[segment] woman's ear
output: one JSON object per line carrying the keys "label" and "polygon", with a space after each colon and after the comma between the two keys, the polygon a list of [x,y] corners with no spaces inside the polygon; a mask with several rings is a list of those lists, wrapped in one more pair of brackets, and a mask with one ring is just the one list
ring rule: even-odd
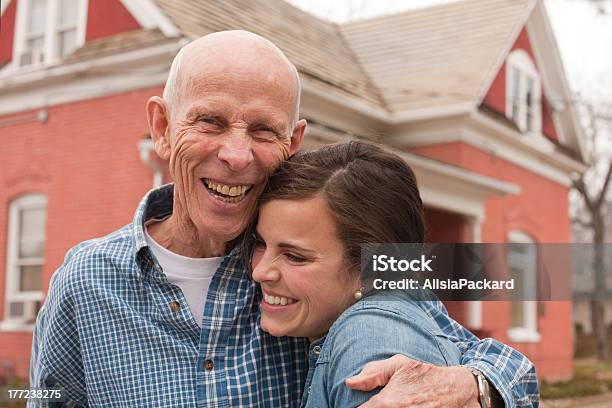
{"label": "woman's ear", "polygon": [[155,96],[149,99],[146,104],[147,119],[152,139],[154,143],[155,150],[159,157],[164,160],[169,160],[171,152],[171,137],[169,123],[170,123],[169,112],[166,102],[161,97]]}

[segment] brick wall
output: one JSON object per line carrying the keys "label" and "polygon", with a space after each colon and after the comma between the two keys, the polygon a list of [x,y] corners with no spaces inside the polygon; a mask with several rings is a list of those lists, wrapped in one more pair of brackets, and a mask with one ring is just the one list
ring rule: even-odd
{"label": "brick wall", "polygon": [[[411,148],[413,152],[462,167],[469,170],[517,184],[521,187],[521,194],[517,196],[512,195],[488,199],[485,205],[486,219],[482,228],[482,242],[507,242],[508,231],[518,230],[526,233],[540,243],[570,242],[570,225],[568,213],[568,188],[540,176],[514,164],[462,142],[452,142]],[[543,339],[538,343],[513,343],[509,341],[507,334],[510,323],[510,303],[497,301],[485,303],[483,309],[483,327],[494,337],[511,345],[527,355],[536,365],[540,376],[549,380],[565,379],[571,376],[573,343],[572,308],[571,302],[538,302],[538,330]]]}
{"label": "brick wall", "polygon": [[[11,200],[26,193],[41,192],[48,196],[48,212],[46,254],[44,270],[44,288],[46,292],[50,276],[61,263],[68,248],[83,240],[104,235],[130,222],[138,202],[152,184],[152,171],[141,162],[136,144],[148,133],[145,112],[145,103],[149,96],[162,93],[161,87],[132,92],[48,108],[49,118],[46,123],[32,122],[2,127],[3,147],[5,154],[0,165],[0,259],[0,318],[4,318],[4,311],[8,208]],[[26,378],[31,345],[29,333],[0,332],[0,361],[11,361],[20,377]],[[22,117],[33,112],[24,112],[20,114],[1,116],[0,121]]]}

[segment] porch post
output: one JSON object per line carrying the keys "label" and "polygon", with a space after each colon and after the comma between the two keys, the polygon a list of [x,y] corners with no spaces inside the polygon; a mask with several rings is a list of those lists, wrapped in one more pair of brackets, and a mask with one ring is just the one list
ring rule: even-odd
{"label": "porch post", "polygon": [[[482,329],[482,301],[467,301],[468,306],[468,310],[467,323],[469,329],[476,330]],[[472,232],[471,237],[471,241],[474,243],[480,243],[482,238],[482,224],[484,220],[482,217],[470,217],[469,220]]]}

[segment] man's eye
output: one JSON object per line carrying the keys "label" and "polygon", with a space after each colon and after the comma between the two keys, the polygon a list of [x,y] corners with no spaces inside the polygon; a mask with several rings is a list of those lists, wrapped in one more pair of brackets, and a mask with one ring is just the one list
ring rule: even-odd
{"label": "man's eye", "polygon": [[263,139],[276,139],[277,135],[276,131],[270,127],[266,126],[257,126],[252,129],[251,132],[255,137]]}
{"label": "man's eye", "polygon": [[201,116],[197,118],[198,122],[199,122],[211,125],[218,125],[219,123],[218,119],[214,117],[206,116]]}
{"label": "man's eye", "polygon": [[298,263],[304,263],[308,260],[307,259],[301,256],[295,254],[289,253],[285,253],[285,257],[291,262]]}

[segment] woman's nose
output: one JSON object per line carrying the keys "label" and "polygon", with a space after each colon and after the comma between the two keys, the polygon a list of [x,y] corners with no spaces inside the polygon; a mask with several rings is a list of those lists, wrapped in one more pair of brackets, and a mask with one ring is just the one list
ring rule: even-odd
{"label": "woman's nose", "polygon": [[258,282],[274,282],[279,280],[280,274],[277,268],[274,264],[273,260],[268,259],[265,255],[261,255],[258,257],[256,253],[253,257],[253,279]]}

